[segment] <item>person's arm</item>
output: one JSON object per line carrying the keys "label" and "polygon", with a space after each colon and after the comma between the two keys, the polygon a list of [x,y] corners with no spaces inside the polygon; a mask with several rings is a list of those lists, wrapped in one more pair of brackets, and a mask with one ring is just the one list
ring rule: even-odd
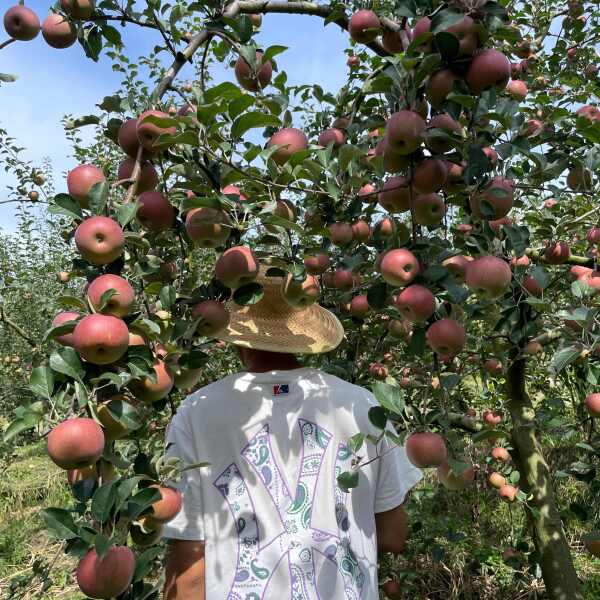
{"label": "person's arm", "polygon": [[404,507],[401,505],[393,509],[375,514],[377,541],[377,547],[379,552],[390,552],[397,555],[404,551],[408,535],[408,516]]}
{"label": "person's arm", "polygon": [[201,541],[179,540],[173,539],[169,540],[166,567],[166,580],[164,590],[164,600],[205,600],[205,543]]}

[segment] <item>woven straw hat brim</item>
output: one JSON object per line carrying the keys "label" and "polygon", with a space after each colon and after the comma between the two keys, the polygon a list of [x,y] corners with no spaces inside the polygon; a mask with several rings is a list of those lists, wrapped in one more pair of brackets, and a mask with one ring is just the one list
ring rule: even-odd
{"label": "woven straw hat brim", "polygon": [[337,317],[328,310],[316,304],[303,308],[293,307],[285,300],[281,292],[281,277],[266,277],[261,274],[257,280],[263,287],[264,294],[262,299],[254,305],[241,306],[231,301],[227,306],[230,313],[230,322],[228,327],[215,335],[219,339],[239,346],[266,351],[296,354],[318,354],[333,350],[340,344],[344,336],[344,329]]}

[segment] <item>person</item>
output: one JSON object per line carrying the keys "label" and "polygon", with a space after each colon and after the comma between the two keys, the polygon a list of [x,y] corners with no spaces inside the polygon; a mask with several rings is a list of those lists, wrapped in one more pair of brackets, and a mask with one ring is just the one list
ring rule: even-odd
{"label": "person", "polygon": [[281,292],[281,277],[266,277],[263,271],[258,277],[265,293],[259,303],[243,307],[230,303],[231,324],[217,337],[236,345],[246,371],[226,377],[196,391],[181,404],[167,431],[167,456],[178,456],[185,466],[205,462],[210,465],[183,471],[181,481],[175,485],[184,493],[182,511],[163,529],[168,541],[164,600],[319,600],[369,600],[378,598],[377,552],[401,552],[407,537],[407,517],[403,504],[410,489],[420,480],[422,473],[408,461],[404,448],[391,443],[385,436],[378,445],[366,444],[357,452],[361,459],[358,486],[350,490],[339,485],[337,475],[352,470],[356,459],[346,442],[358,432],[380,434],[369,422],[367,411],[378,403],[368,391],[315,368],[302,366],[297,356],[333,351],[343,339],[344,331],[336,316],[317,304],[299,310],[286,302]]}

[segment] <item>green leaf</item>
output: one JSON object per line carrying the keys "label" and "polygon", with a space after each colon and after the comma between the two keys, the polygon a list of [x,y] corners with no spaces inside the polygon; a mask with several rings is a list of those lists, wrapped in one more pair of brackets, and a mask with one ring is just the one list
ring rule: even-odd
{"label": "green leaf", "polygon": [[366,437],[364,433],[360,432],[350,438],[347,443],[348,448],[352,454],[356,454],[362,447],[364,443]]}
{"label": "green leaf", "polygon": [[96,183],[92,186],[88,195],[88,204],[91,212],[96,215],[102,215],[104,211],[108,197],[109,187],[108,181],[104,180]]}
{"label": "green leaf", "polygon": [[434,42],[443,59],[446,60],[450,60],[458,56],[459,50],[459,41],[456,36],[451,33],[445,32],[440,32],[435,34],[434,38]]}
{"label": "green leaf", "polygon": [[50,204],[49,211],[54,214],[62,214],[71,218],[80,219],[82,218],[82,213],[81,208],[77,201],[68,194],[62,193],[55,195]]}
{"label": "green leaf", "polygon": [[387,284],[383,281],[379,281],[372,285],[367,291],[367,299],[369,306],[375,309],[382,309],[386,306],[387,302],[388,289]]}
{"label": "green leaf", "polygon": [[24,413],[21,417],[12,421],[8,427],[4,432],[2,439],[4,443],[7,443],[21,433],[35,427],[43,420],[44,416],[37,412],[29,411]]}
{"label": "green leaf", "polygon": [[472,435],[472,441],[475,443],[488,440],[494,438],[505,438],[509,436],[505,432],[497,430],[489,430],[485,429]]}
{"label": "green leaf", "polygon": [[274,115],[256,111],[243,114],[234,121],[231,130],[232,137],[239,139],[249,130],[254,128],[271,126],[276,127],[280,125],[281,123],[278,117]]}
{"label": "green leaf", "polygon": [[94,542],[94,546],[97,554],[100,559],[104,557],[110,548],[113,544],[111,539],[100,533],[95,536]]}
{"label": "green leaf", "polygon": [[253,282],[236,289],[233,295],[233,299],[236,304],[243,306],[255,304],[261,300],[264,294],[262,286],[255,282]]}
{"label": "green leaf", "polygon": [[51,369],[45,365],[34,368],[31,374],[29,385],[30,390],[37,396],[40,396],[46,399],[51,399],[54,386],[54,375]]}
{"label": "green leaf", "polygon": [[121,425],[131,431],[138,429],[143,425],[137,409],[134,406],[123,400],[117,399],[111,399],[106,405],[106,407],[113,419]]}
{"label": "green leaf", "polygon": [[379,429],[385,429],[387,422],[387,417],[386,412],[384,408],[380,406],[374,406],[369,409],[368,414],[368,418],[371,424],[375,427]]}
{"label": "green leaf", "polygon": [[405,402],[403,396],[403,391],[398,387],[382,382],[376,382],[372,387],[373,394],[381,406],[393,413],[400,415],[405,410]]}
{"label": "green leaf", "polygon": [[122,205],[118,207],[116,212],[118,221],[122,228],[131,222],[135,217],[140,205],[138,201],[134,202],[130,202]]}
{"label": "green leaf", "polygon": [[70,296],[60,296],[57,300],[58,305],[64,308],[74,308],[78,310],[85,311],[89,310],[86,304],[82,299],[76,297]]}
{"label": "green leaf", "polygon": [[263,65],[267,61],[284,52],[289,48],[281,45],[274,45],[270,46],[264,51],[262,59]]}
{"label": "green leaf", "polygon": [[578,346],[569,346],[560,349],[555,353],[551,360],[549,368],[550,372],[558,373],[564,369],[567,366],[575,361],[581,354],[582,349]]}
{"label": "green leaf", "polygon": [[117,500],[115,505],[115,509],[118,513],[127,502],[138,485],[144,478],[141,474],[121,481],[117,485]]}
{"label": "green leaf", "polygon": [[161,499],[161,494],[158,489],[149,487],[143,489],[130,498],[127,504],[127,512],[131,519],[135,519],[145,511],[150,508],[153,503]]}
{"label": "green leaf", "polygon": [[359,471],[347,471],[339,474],[337,478],[338,485],[343,492],[348,493],[352,489],[357,487],[359,482]]}
{"label": "green leaf", "polygon": [[52,353],[49,362],[51,369],[56,372],[61,373],[81,382],[85,374],[85,370],[77,353],[72,347],[64,347]]}
{"label": "green leaf", "polygon": [[159,299],[164,310],[170,310],[174,305],[176,301],[177,297],[177,293],[176,289],[172,286],[164,286],[161,290],[159,294]]}
{"label": "green leaf", "polygon": [[67,540],[78,538],[78,529],[70,512],[66,510],[58,508],[48,508],[41,511],[41,515],[49,535],[52,539]]}
{"label": "green leaf", "polygon": [[143,580],[151,571],[154,565],[154,560],[163,553],[163,549],[158,546],[154,546],[146,550],[136,558],[136,563],[133,578],[134,583]]}
{"label": "green leaf", "polygon": [[91,509],[91,513],[94,518],[101,523],[104,523],[108,519],[117,500],[117,491],[116,482],[110,482],[99,487],[94,494],[92,498]]}
{"label": "green leaf", "polygon": [[464,14],[448,9],[443,9],[435,14],[431,20],[431,32],[435,33],[443,31],[456,24],[464,19]]}

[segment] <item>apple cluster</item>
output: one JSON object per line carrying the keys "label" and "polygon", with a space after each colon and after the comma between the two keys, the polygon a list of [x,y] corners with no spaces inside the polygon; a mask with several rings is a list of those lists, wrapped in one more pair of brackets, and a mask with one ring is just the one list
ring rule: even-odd
{"label": "apple cluster", "polygon": [[43,38],[48,45],[57,49],[64,49],[70,47],[76,42],[78,35],[77,28],[74,22],[88,20],[93,16],[95,9],[95,0],[60,0],[60,9],[65,13],[51,12],[41,24],[37,15],[33,10],[22,4],[16,5],[8,9],[4,16],[4,28],[11,39],[22,41],[29,41],[35,39],[41,30]]}

